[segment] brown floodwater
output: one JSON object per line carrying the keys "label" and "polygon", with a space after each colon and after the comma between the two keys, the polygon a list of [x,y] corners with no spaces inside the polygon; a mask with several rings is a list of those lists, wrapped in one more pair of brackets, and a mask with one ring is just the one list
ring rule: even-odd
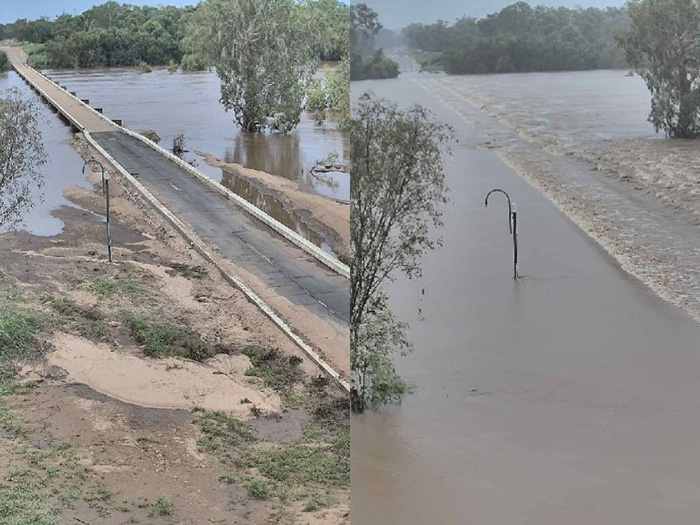
{"label": "brown floodwater", "polygon": [[[47,163],[41,169],[43,188],[34,187],[30,197],[37,205],[23,215],[24,223],[17,228],[37,235],[48,236],[59,235],[63,230],[63,222],[52,215],[52,211],[62,206],[70,206],[83,209],[63,197],[63,188],[74,185],[90,188],[82,172],[83,160],[70,144],[72,131],[55,111],[44,105],[37,95],[29,88],[15,72],[0,72],[0,91],[17,87],[25,96],[35,99],[40,110],[40,129],[47,157]],[[95,215],[91,212],[83,210],[84,214]]]}
{"label": "brown floodwater", "polygon": [[[395,80],[353,83],[353,98],[370,89],[403,105],[419,102],[436,112],[437,117],[454,125],[459,139],[446,166],[452,201],[446,209],[443,248],[425,256],[423,277],[415,283],[401,278],[390,288],[392,310],[409,324],[416,352],[396,359],[396,369],[416,390],[399,405],[352,419],[352,525],[405,524],[546,525],[696,523],[700,508],[700,379],[700,325],[621,269],[619,264],[496,155],[495,151],[479,147],[485,137],[458,117],[454,109],[433,97],[408,75]],[[518,204],[521,280],[511,278],[512,247],[508,233],[505,199],[484,208],[485,193],[496,186],[505,189]],[[676,231],[689,242],[700,243],[696,227]],[[578,76],[572,85],[595,81],[601,75]],[[660,208],[647,210],[649,215],[674,217]],[[530,89],[548,90],[546,76],[538,87],[529,79]],[[601,199],[613,198],[615,186],[600,194]]]}
{"label": "brown floodwater", "polygon": [[208,165],[193,152],[198,150],[209,153],[222,160],[236,163],[297,181],[309,192],[343,200],[349,199],[349,173],[335,173],[328,181],[309,176],[309,171],[317,161],[335,152],[343,163],[349,158],[349,137],[330,121],[321,126],[316,125],[307,114],[303,114],[299,125],[291,134],[259,133],[241,133],[235,126],[232,113],[227,113],[219,102],[221,85],[215,72],[170,73],[165,69],[159,68],[147,74],[133,68],[110,68],[90,70],[49,70],[45,73],[82,99],[89,99],[92,107],[101,107],[108,117],[122,119],[125,126],[133,130],[154,129],[162,139],[161,146],[169,148],[178,133],[186,137],[186,160],[196,162],[198,168],[218,180],[222,178],[221,170]]}

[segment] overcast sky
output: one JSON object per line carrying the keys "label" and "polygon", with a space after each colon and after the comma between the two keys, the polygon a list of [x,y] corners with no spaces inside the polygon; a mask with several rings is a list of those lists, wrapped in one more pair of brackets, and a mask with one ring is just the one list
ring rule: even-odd
{"label": "overcast sky", "polygon": [[[480,18],[497,11],[508,5],[513,4],[517,0],[435,0],[431,1],[421,0],[357,0],[365,3],[379,14],[380,21],[387,29],[397,29],[414,22],[431,23],[440,19],[452,22],[464,15],[472,16]],[[610,6],[618,7],[624,5],[624,0],[542,0],[540,1],[527,1],[532,5],[559,6],[574,7],[578,6],[603,8]]]}

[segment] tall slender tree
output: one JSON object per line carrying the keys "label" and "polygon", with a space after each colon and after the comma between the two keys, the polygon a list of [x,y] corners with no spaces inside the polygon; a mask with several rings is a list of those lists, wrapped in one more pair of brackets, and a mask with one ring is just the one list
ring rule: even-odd
{"label": "tall slender tree", "polygon": [[0,94],[0,226],[5,227],[14,226],[22,222],[22,213],[36,205],[32,197],[32,189],[43,186],[43,178],[40,168],[46,161],[39,124],[38,109],[34,101],[23,96],[18,89],[10,89]]}
{"label": "tall slender tree", "polygon": [[352,177],[351,194],[351,364],[362,402],[374,406],[398,398],[404,393],[405,385],[394,371],[392,354],[396,351],[407,351],[411,346],[406,333],[407,326],[397,319],[390,310],[385,285],[402,273],[412,279],[421,275],[421,256],[441,243],[434,230],[442,227],[442,207],[447,201],[447,189],[442,159],[452,134],[450,128],[434,121],[427,109],[417,106],[404,110],[387,101],[366,93],[358,102],[350,125]]}

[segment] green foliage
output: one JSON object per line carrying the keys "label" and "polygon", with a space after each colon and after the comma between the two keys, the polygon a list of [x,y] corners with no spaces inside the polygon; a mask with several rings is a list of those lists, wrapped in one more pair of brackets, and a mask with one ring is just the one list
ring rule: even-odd
{"label": "green foliage", "polygon": [[441,243],[430,230],[442,227],[442,205],[447,202],[447,190],[443,166],[443,146],[453,138],[450,128],[434,121],[428,111],[418,105],[402,111],[388,101],[365,94],[360,98],[351,126],[351,163],[353,167],[353,183],[351,187],[351,249],[353,264],[351,268],[351,366],[354,378],[359,384],[359,393],[364,403],[375,406],[397,398],[405,391],[405,384],[397,377],[392,364],[392,352],[411,349],[406,334],[406,325],[396,320],[389,310],[388,300],[384,287],[401,272],[411,279],[421,276],[421,256]]}
{"label": "green foliage", "polygon": [[252,498],[260,500],[264,500],[269,498],[271,490],[268,481],[262,478],[252,477],[245,482],[244,486]]}
{"label": "green foliage", "polygon": [[188,26],[187,51],[215,66],[221,82],[221,101],[227,111],[232,111],[237,124],[245,131],[258,131],[266,129],[282,132],[289,132],[298,125],[308,84],[312,76],[315,65],[311,43],[305,35],[301,21],[302,11],[293,0],[206,0],[200,4]]}
{"label": "green foliage", "polygon": [[332,68],[325,68],[323,78],[314,78],[311,83],[306,105],[306,109],[312,113],[317,123],[321,124],[329,114],[337,121],[340,129],[346,129],[348,125],[350,116],[350,61],[346,55],[337,66]]}
{"label": "green foliage", "polygon": [[629,30],[619,36],[619,42],[626,52],[629,62],[636,67],[652,95],[651,109],[649,120],[657,132],[663,130],[668,137],[692,138],[700,137],[700,62],[699,58],[700,44],[700,6],[694,0],[634,0],[627,3],[631,24]]}
{"label": "green foliage", "polygon": [[443,54],[439,52],[425,51],[422,51],[414,53],[414,57],[419,64],[421,71],[432,72],[444,71]]}
{"label": "green foliage", "polygon": [[27,53],[29,65],[38,69],[45,69],[48,65],[48,59],[45,52],[46,46],[44,43],[25,43],[20,47]]}
{"label": "green foliage", "polygon": [[403,29],[402,35],[407,44],[414,49],[444,54],[441,62],[448,73],[457,74],[569,70],[577,70],[622,67],[626,65],[624,57],[615,44],[614,35],[629,25],[626,9],[616,8],[598,9],[594,8],[532,7],[526,2],[518,2],[482,19],[463,17],[451,25],[444,21],[439,21],[433,24],[412,24]]}
{"label": "green foliage", "polygon": [[35,205],[32,193],[34,189],[43,185],[43,176],[39,168],[47,162],[39,126],[39,108],[34,100],[25,96],[18,89],[14,88],[0,93],[0,131],[0,165],[2,169],[0,176],[0,226],[10,227],[21,224],[23,213]]}
{"label": "green foliage", "polygon": [[352,51],[361,54],[371,51],[374,47],[374,38],[382,28],[382,26],[378,19],[378,14],[364,3],[351,3],[351,10],[350,37],[350,44]]}
{"label": "green foliage", "polygon": [[244,348],[243,354],[250,358],[252,366],[246,371],[246,375],[263,378],[265,386],[279,390],[286,390],[292,387],[302,379],[303,374],[299,367],[301,360],[298,356],[286,356],[277,349],[268,347],[251,347]]}
{"label": "green foliage", "polygon": [[24,479],[8,486],[0,483],[0,523],[10,525],[59,525],[60,521],[58,509],[45,499],[40,492],[41,487],[35,482],[30,479]]}
{"label": "green foliage", "polygon": [[216,411],[207,411],[200,409],[195,409],[196,418],[194,422],[201,428],[202,435],[198,441],[198,449],[205,452],[211,452],[232,447],[237,447],[243,444],[255,441],[255,433],[248,425],[233,418],[224,412]]}
{"label": "green foliage", "polygon": [[45,45],[45,53],[32,53],[28,47],[24,46],[29,55],[30,64],[40,67],[62,68],[116,66],[133,66],[141,62],[152,64],[168,64],[171,60],[179,64],[183,56],[181,45],[183,33],[182,28],[193,7],[178,8],[170,6],[157,8],[148,6],[142,7],[110,1],[90,9],[79,15],[62,14],[53,21],[43,18],[35,21],[19,20],[2,28],[7,38],[13,37],[21,41]]}
{"label": "green foliage", "polygon": [[323,61],[339,61],[349,53],[350,6],[338,0],[304,0],[299,4],[301,13],[300,20],[303,30],[310,42],[314,56]]}
{"label": "green foliage", "polygon": [[118,298],[125,297],[131,299],[136,299],[143,293],[143,289],[139,284],[123,274],[117,273],[110,276],[99,276],[94,278],[90,286],[90,290],[102,298]]}
{"label": "green foliage", "polygon": [[204,71],[208,69],[208,64],[204,58],[194,54],[184,54],[180,66],[183,71]]}
{"label": "green foliage", "polygon": [[152,503],[150,513],[149,511],[149,516],[154,517],[168,516],[172,515],[173,511],[173,503],[169,500],[161,498]]}
{"label": "green foliage", "polygon": [[182,357],[198,361],[202,361],[216,354],[215,350],[201,340],[198,334],[188,327],[166,323],[153,323],[135,314],[125,312],[122,316],[122,320],[135,338],[143,347],[144,354],[150,357],[159,358],[170,356]]}
{"label": "green foliage", "polygon": [[382,50],[378,49],[371,55],[366,57],[356,53],[351,54],[350,76],[351,80],[382,79],[396,78],[399,74],[398,64],[384,55]]}
{"label": "green foliage", "polygon": [[[7,284],[0,281],[0,395],[8,389],[17,372],[16,362],[29,357],[40,348],[37,337],[43,325],[43,320],[39,313],[25,305],[22,296],[11,288],[1,288]],[[6,414],[0,414],[0,427],[14,426],[9,420],[5,419]]]}
{"label": "green foliage", "polygon": [[316,484],[326,487],[341,487],[348,486],[350,482],[350,461],[349,456],[339,452],[331,447],[314,447],[302,444],[292,444],[262,449],[250,449],[247,460],[249,465],[256,468],[266,477],[277,482],[283,482],[289,485],[308,484]]}
{"label": "green foliage", "polygon": [[4,51],[0,51],[0,72],[7,71],[9,71],[12,67],[11,68],[11,63],[8,56],[7,55]]}

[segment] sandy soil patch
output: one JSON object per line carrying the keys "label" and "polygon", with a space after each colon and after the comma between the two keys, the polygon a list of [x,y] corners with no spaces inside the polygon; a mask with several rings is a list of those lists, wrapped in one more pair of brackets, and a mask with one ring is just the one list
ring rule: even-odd
{"label": "sandy soil patch", "polygon": [[99,392],[121,401],[151,408],[178,409],[191,409],[195,407],[226,412],[244,420],[251,416],[250,403],[267,413],[279,412],[281,403],[278,395],[257,385],[251,385],[249,380],[243,375],[250,362],[246,356],[217,356],[217,367],[194,362],[170,358],[158,360],[147,360],[125,352],[117,352],[104,345],[99,345],[82,338],[67,334],[57,334],[52,342],[57,349],[48,355],[48,362],[65,370],[70,380],[87,385]]}

